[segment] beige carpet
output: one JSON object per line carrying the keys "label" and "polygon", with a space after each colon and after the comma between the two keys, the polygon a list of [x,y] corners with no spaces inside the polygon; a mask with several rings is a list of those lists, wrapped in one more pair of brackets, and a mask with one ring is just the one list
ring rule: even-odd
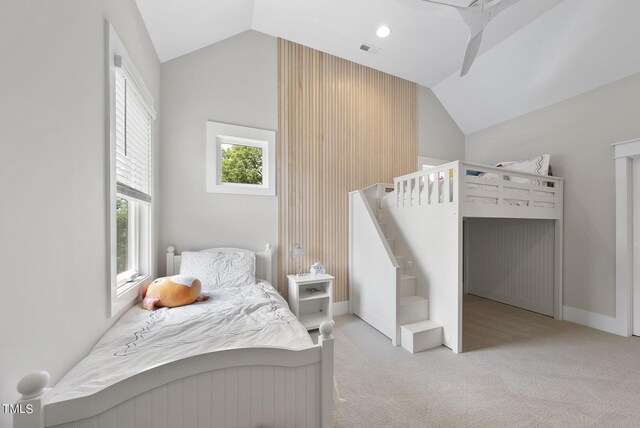
{"label": "beige carpet", "polygon": [[357,317],[347,315],[336,318],[336,376],[341,395],[348,401],[335,412],[335,426],[340,427],[530,427],[547,426],[570,427],[613,426],[640,426],[640,337],[624,338],[518,309],[469,295],[465,302],[464,331],[465,353],[458,355],[443,347],[412,356],[402,348],[394,348],[388,339]]}

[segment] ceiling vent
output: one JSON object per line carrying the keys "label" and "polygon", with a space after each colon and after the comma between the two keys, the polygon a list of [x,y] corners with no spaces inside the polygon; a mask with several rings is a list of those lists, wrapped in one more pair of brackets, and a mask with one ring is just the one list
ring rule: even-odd
{"label": "ceiling vent", "polygon": [[364,43],[360,45],[360,49],[365,52],[372,54],[377,54],[380,49],[371,45],[369,45]]}

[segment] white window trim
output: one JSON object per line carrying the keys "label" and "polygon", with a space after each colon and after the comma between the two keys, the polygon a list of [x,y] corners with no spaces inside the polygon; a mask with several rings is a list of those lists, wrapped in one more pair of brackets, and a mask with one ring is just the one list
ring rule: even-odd
{"label": "white window trim", "polygon": [[[108,80],[107,91],[109,101],[106,118],[108,133],[109,154],[107,168],[109,172],[107,194],[108,220],[108,273],[109,295],[107,312],[109,317],[117,316],[130,307],[137,301],[142,286],[150,282],[155,271],[155,245],[153,237],[153,232],[154,199],[149,206],[149,224],[145,225],[149,245],[147,257],[148,261],[148,274],[138,277],[125,288],[118,288],[119,279],[122,280],[123,274],[117,276],[116,213],[115,200],[118,195],[117,191],[115,170],[116,166],[115,113],[115,82],[117,68],[123,68],[146,104],[152,118],[155,119],[156,113],[153,107],[153,99],[125,48],[111,24],[107,21],[107,54],[106,63]],[[151,143],[151,165],[154,165],[154,133],[152,130]],[[137,227],[141,226],[140,219],[136,219]],[[152,182],[150,186],[153,190],[153,173],[150,178]]]}
{"label": "white window trim", "polygon": [[[206,192],[215,193],[272,196],[276,196],[276,135],[275,131],[247,127],[217,122],[207,121],[206,177]],[[221,178],[221,147],[223,143],[252,146],[261,148],[263,159],[262,171],[263,181],[262,185],[258,185],[238,183],[222,183]]]}

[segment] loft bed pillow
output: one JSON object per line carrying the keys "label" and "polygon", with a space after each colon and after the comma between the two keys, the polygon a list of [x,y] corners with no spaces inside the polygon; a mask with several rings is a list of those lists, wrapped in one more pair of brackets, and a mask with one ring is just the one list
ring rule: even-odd
{"label": "loft bed pillow", "polygon": [[255,285],[255,253],[247,251],[222,251],[218,252],[214,251],[192,252],[182,252],[180,270],[180,275],[185,275],[194,277],[200,280],[202,286],[202,290],[207,290],[219,288],[236,287],[251,285]]}
{"label": "loft bed pillow", "polygon": [[[528,173],[541,175],[545,176],[550,175],[550,154],[544,154],[533,158],[520,161],[510,161],[500,162],[495,165],[495,167]],[[500,175],[495,173],[488,173],[472,170],[467,170],[466,176],[477,176],[492,179],[496,179],[500,178]],[[528,183],[531,181],[525,178],[509,176],[505,175],[503,179],[520,183]],[[531,180],[536,184],[542,184],[536,180]]]}
{"label": "loft bed pillow", "polygon": [[[496,167],[522,172],[547,176],[549,172],[550,164],[550,154],[544,154],[533,158],[521,161],[511,161],[496,163]],[[524,183],[529,182],[529,179],[518,177],[507,177],[510,181]],[[536,184],[541,184],[540,182],[536,182]]]}

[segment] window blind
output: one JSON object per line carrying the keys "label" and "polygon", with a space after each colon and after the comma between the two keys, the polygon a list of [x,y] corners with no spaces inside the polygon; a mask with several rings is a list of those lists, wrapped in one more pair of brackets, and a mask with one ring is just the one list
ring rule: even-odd
{"label": "window blind", "polygon": [[125,68],[116,68],[115,103],[116,174],[117,192],[124,195],[146,202],[151,202],[151,141],[153,116],[147,104],[128,75]]}

